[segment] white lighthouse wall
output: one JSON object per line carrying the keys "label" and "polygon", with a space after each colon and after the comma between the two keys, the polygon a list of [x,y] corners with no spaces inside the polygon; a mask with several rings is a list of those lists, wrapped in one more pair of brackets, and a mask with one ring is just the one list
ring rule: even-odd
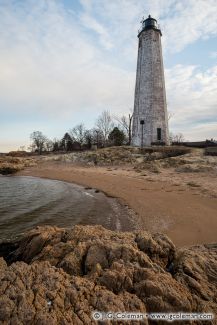
{"label": "white lighthouse wall", "polygon": [[[132,144],[136,146],[140,146],[142,141],[142,128],[143,130],[143,143],[145,146],[149,146],[153,143],[158,143],[157,133],[157,129],[161,128],[161,142],[165,142],[165,144],[169,144],[168,127],[165,87],[163,62],[161,44],[161,36],[159,31],[153,29],[149,29],[142,32],[139,37],[138,57],[137,66],[137,71],[135,93],[133,130]],[[144,126],[140,125],[140,120],[144,120]]]}

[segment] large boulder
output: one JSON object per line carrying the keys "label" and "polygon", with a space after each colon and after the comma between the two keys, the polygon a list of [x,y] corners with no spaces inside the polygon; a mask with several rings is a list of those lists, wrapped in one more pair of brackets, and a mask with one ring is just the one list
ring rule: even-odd
{"label": "large boulder", "polygon": [[[0,259],[0,323],[8,324],[94,324],[91,314],[95,310],[106,312],[110,311],[147,312],[211,312],[215,314],[217,310],[217,245],[198,246],[182,249],[177,249],[167,236],[160,234],[151,235],[144,231],[131,233],[115,232],[107,230],[100,226],[76,226],[71,229],[64,229],[48,226],[46,227],[38,227],[29,232],[16,243],[2,244],[0,248],[1,255],[6,259]],[[152,321],[147,319],[143,324],[152,324]],[[186,320],[184,324],[194,324]],[[194,323],[203,324],[201,320]],[[134,324],[129,321],[124,324]],[[211,324],[215,324],[214,319]]]}

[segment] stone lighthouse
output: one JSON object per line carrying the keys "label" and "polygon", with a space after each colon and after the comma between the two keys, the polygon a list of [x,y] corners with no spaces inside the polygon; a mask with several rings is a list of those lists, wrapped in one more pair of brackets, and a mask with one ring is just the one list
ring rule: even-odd
{"label": "stone lighthouse", "polygon": [[168,123],[165,87],[163,61],[162,55],[161,38],[162,34],[156,20],[149,15],[149,17],[142,21],[142,26],[138,34],[138,55],[136,79],[134,109],[132,133],[132,144],[135,146],[145,146],[169,144]]}

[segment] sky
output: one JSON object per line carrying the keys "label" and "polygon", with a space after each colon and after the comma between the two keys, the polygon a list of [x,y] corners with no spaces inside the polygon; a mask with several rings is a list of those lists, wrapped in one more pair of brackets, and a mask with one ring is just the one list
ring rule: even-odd
{"label": "sky", "polygon": [[217,0],[210,0],[71,0],[0,0],[0,152],[16,150],[21,146],[30,146],[30,133],[37,130],[42,131],[49,139],[60,138],[75,125],[82,122],[89,128],[93,127],[96,119],[104,109],[115,115],[127,114],[133,110],[137,59],[138,31],[142,17],[152,16],[157,19],[162,31],[162,42],[168,110],[172,117],[169,122],[170,132],[176,134],[182,132],[186,140],[196,141],[213,138],[217,139]]}

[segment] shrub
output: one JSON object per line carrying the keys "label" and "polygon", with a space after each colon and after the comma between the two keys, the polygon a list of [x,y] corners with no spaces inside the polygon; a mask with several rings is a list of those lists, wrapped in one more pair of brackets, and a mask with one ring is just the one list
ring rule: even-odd
{"label": "shrub", "polygon": [[141,151],[142,154],[150,153],[148,154],[161,153],[157,155],[153,155],[153,159],[152,160],[162,159],[166,158],[179,156],[187,154],[191,152],[192,150],[189,148],[177,146],[178,147],[160,147],[160,146],[158,147],[142,148]]}
{"label": "shrub", "polygon": [[17,166],[12,165],[8,164],[2,164],[0,167],[0,174],[5,175],[7,175],[15,173],[21,169],[21,167],[17,165]]}

